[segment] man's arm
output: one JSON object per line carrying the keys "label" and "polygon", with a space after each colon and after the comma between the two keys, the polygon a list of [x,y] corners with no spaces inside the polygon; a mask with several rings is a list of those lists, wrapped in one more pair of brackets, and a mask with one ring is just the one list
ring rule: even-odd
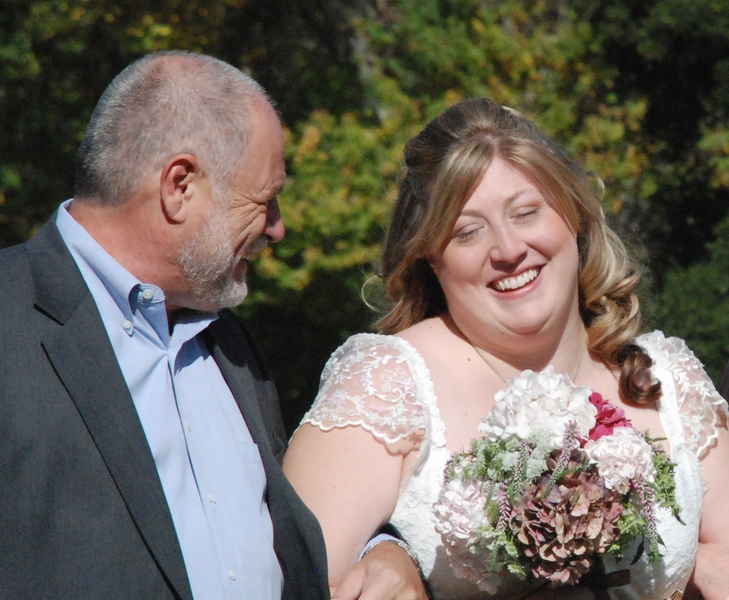
{"label": "man's arm", "polygon": [[429,597],[424,584],[421,571],[406,551],[394,542],[382,542],[373,547],[346,575],[336,590],[332,590],[332,600],[425,600]]}

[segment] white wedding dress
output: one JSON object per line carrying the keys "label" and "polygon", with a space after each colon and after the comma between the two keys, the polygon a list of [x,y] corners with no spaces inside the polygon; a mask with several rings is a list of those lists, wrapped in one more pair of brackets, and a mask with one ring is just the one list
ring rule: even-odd
{"label": "white wedding dress", "polygon": [[[313,406],[302,420],[325,430],[350,426],[361,426],[384,443],[393,443],[419,431],[424,434],[417,461],[402,482],[396,507],[390,519],[417,554],[422,568],[438,600],[462,600],[512,597],[529,589],[528,584],[515,578],[507,579],[494,597],[480,591],[471,581],[455,577],[450,567],[439,534],[435,531],[432,507],[441,490],[444,466],[450,455],[446,447],[446,432],[427,365],[420,354],[407,342],[398,337],[372,334],[361,334],[350,337],[332,356],[323,371],[320,391]],[[671,448],[671,459],[675,462],[676,496],[681,509],[682,524],[664,509],[659,509],[659,532],[666,547],[661,547],[662,562],[655,568],[648,564],[646,552],[634,566],[629,565],[634,555],[630,553],[619,563],[606,558],[606,572],[631,568],[631,584],[609,589],[613,599],[664,599],[685,588],[695,561],[704,487],[699,460],[709,449],[717,434],[717,425],[726,419],[726,404],[686,344],[678,338],[667,338],[657,331],[641,336],[636,340],[654,360],[652,375],[661,381],[663,394],[658,407],[662,424]]]}

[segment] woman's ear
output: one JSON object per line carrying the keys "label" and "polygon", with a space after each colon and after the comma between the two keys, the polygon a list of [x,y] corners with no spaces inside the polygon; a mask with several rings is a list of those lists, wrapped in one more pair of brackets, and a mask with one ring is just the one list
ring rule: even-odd
{"label": "woman's ear", "polygon": [[425,259],[437,277],[439,274],[441,265],[441,261],[439,257],[433,254],[431,254],[427,256],[426,255]]}
{"label": "woman's ear", "polygon": [[191,184],[201,177],[197,159],[193,155],[187,154],[175,155],[167,161],[160,175],[160,196],[161,208],[168,221],[175,223],[183,223],[187,216],[189,203],[192,196]]}

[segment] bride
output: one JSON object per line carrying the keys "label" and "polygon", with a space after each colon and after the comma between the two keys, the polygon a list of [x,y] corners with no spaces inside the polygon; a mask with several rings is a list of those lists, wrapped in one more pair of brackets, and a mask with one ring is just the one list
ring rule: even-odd
{"label": "bride", "polygon": [[[729,569],[729,513],[723,504],[729,495],[729,444],[726,406],[693,354],[681,340],[655,332],[639,335],[639,306],[634,290],[639,278],[619,240],[605,223],[599,198],[586,173],[522,115],[486,99],[471,99],[451,107],[408,143],[398,197],[385,245],[380,271],[391,310],[377,323],[383,334],[356,334],[334,353],[323,373],[319,395],[292,440],[283,465],[288,477],[322,524],[328,554],[330,585],[336,587],[374,532],[387,520],[396,526],[413,549],[436,599],[460,600],[491,597],[454,573],[434,523],[433,506],[440,493],[446,460],[480,434],[477,426],[494,405],[494,395],[525,368],[540,371],[549,365],[621,407],[635,427],[661,439],[673,462],[682,522],[659,510],[662,559],[658,567],[649,566],[645,552],[638,563],[606,561],[608,571],[631,568],[630,584],[609,588],[611,598],[679,598],[694,572],[694,582],[706,598],[726,598],[728,589],[721,580]],[[498,598],[522,598],[532,593],[534,586],[515,577],[498,588]]]}

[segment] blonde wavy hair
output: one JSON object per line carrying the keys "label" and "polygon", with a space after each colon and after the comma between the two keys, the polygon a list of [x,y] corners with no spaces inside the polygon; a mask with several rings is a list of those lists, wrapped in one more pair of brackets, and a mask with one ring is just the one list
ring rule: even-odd
{"label": "blonde wavy hair", "polygon": [[650,374],[651,358],[633,341],[640,328],[640,306],[634,290],[640,278],[640,272],[629,256],[623,243],[607,225],[602,207],[603,185],[593,178],[522,114],[487,99],[469,99],[455,105],[429,123],[405,148],[405,164],[399,181],[399,193],[385,241],[379,272],[390,309],[376,324],[383,333],[396,333],[426,318],[447,312],[446,298],[427,259],[445,248],[461,210],[495,157],[507,162],[535,184],[576,235],[580,261],[578,277],[580,314],[587,330],[589,350],[612,369],[620,370],[619,388],[622,399],[642,404],[653,402],[660,396],[660,383],[654,383]]}

